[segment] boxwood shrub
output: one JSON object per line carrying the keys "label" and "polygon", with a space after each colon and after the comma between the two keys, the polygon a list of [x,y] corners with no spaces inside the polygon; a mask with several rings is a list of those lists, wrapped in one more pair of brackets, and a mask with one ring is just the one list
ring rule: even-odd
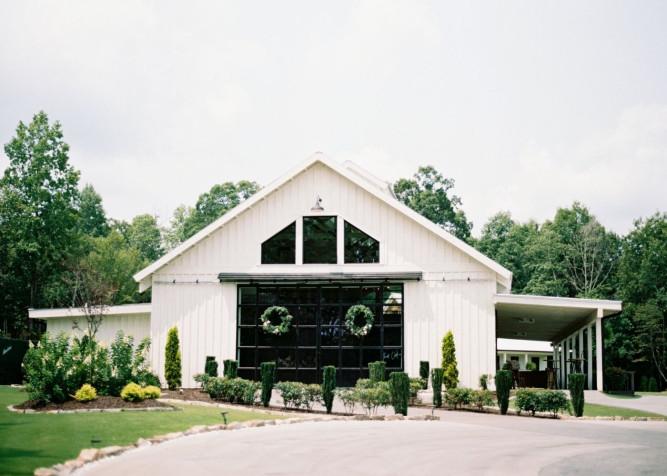
{"label": "boxwood shrub", "polygon": [[274,385],[275,379],[275,374],[276,366],[275,362],[261,362],[261,378],[262,388],[261,399],[263,407],[268,407],[270,402],[272,391]]}
{"label": "boxwood shrub", "polygon": [[430,366],[429,361],[420,361],[419,369],[419,373],[420,377],[423,381],[424,385],[423,389],[426,389],[428,384]]}
{"label": "boxwood shrub", "polygon": [[497,370],[495,379],[497,399],[501,414],[506,415],[509,404],[509,399],[512,382],[512,371],[506,370]]}
{"label": "boxwood shrub", "polygon": [[372,362],[368,364],[369,372],[369,380],[372,382],[381,382],[386,380],[386,362],[382,361],[378,361],[376,362]]}
{"label": "boxwood shrub", "polygon": [[515,403],[518,413],[525,412],[529,413],[533,416],[538,412],[550,413],[555,419],[560,411],[569,411],[569,402],[564,391],[558,390],[547,390],[527,388],[517,390],[515,396]]}
{"label": "boxwood shrub", "polygon": [[331,413],[333,404],[336,386],[336,368],[333,366],[325,366],[323,369],[322,398],[322,399],[326,409],[327,413]]}
{"label": "boxwood shrub", "polygon": [[431,370],[431,378],[433,393],[433,404],[436,408],[440,408],[442,405],[442,382],[443,372],[441,368],[435,368]]}
{"label": "boxwood shrub", "polygon": [[405,372],[391,372],[389,381],[391,394],[391,400],[396,414],[401,414],[407,417],[408,406],[410,398],[410,380],[408,376]]}
{"label": "boxwood shrub", "polygon": [[573,412],[576,417],[581,417],[583,414],[585,401],[584,394],[585,379],[586,375],[582,373],[574,373],[568,375],[568,386],[570,393],[570,398]]}

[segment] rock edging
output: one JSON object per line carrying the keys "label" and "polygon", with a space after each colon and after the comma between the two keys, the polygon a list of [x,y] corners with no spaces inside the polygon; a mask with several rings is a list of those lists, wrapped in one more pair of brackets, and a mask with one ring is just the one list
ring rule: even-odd
{"label": "rock edging", "polygon": [[401,420],[422,421],[429,421],[440,420],[438,416],[425,415],[408,417],[399,414],[386,416],[378,415],[330,416],[317,416],[297,417],[280,420],[251,420],[244,422],[233,422],[228,424],[204,425],[198,425],[182,432],[175,432],[146,439],[141,438],[134,444],[126,446],[112,446],[100,448],[88,448],[82,450],[77,458],[49,467],[38,468],[34,472],[34,476],[66,476],[85,465],[111,456],[115,456],[137,448],[158,444],[186,436],[215,431],[229,431],[273,425],[282,425],[315,422],[346,421],[397,421]]}
{"label": "rock edging", "polygon": [[181,411],[182,409],[174,407],[155,407],[133,408],[117,408],[95,409],[60,410],[56,410],[40,411],[32,409],[18,409],[11,405],[6,408],[11,412],[22,414],[63,414],[86,413],[116,413],[125,412],[148,411]]}

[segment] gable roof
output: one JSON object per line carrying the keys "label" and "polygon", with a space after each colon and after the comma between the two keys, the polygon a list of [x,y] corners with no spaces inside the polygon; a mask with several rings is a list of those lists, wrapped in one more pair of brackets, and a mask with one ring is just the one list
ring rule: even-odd
{"label": "gable roof", "polygon": [[342,166],[321,153],[317,152],[300,164],[283,175],[194,235],[162,257],[134,275],[135,281],[139,282],[142,290],[149,288],[151,284],[148,279],[157,271],[213,233],[245,212],[280,188],[284,184],[318,164],[328,167],[384,203],[400,212],[446,241],[448,243],[496,273],[498,282],[507,288],[511,289],[512,273],[502,266],[481,253],[471,246],[451,234],[396,199],[389,185],[382,186],[382,182],[371,174],[355,164],[347,162]]}

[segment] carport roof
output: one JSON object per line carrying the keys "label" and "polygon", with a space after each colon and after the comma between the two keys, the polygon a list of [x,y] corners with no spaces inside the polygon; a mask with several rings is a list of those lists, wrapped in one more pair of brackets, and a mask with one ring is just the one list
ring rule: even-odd
{"label": "carport roof", "polygon": [[540,296],[504,294],[496,294],[493,299],[497,315],[497,338],[503,338],[557,342],[595,320],[600,309],[602,318],[617,314],[622,310],[622,302],[618,301]]}

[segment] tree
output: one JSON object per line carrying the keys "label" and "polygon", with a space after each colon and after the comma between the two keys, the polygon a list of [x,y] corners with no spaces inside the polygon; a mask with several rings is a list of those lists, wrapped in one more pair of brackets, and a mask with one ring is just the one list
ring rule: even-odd
{"label": "tree", "polygon": [[461,200],[457,195],[447,195],[454,185],[454,180],[445,178],[432,166],[420,166],[412,179],[399,179],[393,186],[394,193],[400,201],[430,220],[464,241],[469,239],[472,227],[472,222],[468,222],[464,212],[460,210]]}
{"label": "tree", "polygon": [[165,379],[170,390],[173,390],[181,386],[182,378],[181,355],[177,328],[174,327],[169,330],[165,351]]}
{"label": "tree", "polygon": [[131,222],[126,228],[123,234],[129,246],[138,250],[143,260],[147,262],[153,262],[160,258],[164,253],[162,246],[162,239],[160,227],[158,225],[156,217],[146,214],[142,214],[133,218]]}
{"label": "tree", "polygon": [[667,294],[657,299],[652,299],[648,303],[638,306],[634,316],[636,324],[636,337],[640,359],[644,359],[649,360],[657,371],[663,383],[667,384],[667,328],[666,324],[667,310]]}
{"label": "tree", "polygon": [[110,229],[102,203],[102,199],[91,184],[86,184],[80,193],[79,206],[78,229],[87,236],[94,237],[106,236],[109,233]]}
{"label": "tree", "polygon": [[27,309],[48,305],[40,292],[41,285],[51,276],[60,274],[63,270],[71,249],[76,246],[77,205],[79,172],[73,169],[68,161],[69,146],[64,142],[59,121],[50,125],[46,113],[38,112],[29,125],[19,122],[15,136],[3,147],[10,162],[0,182],[0,225],[5,257],[3,272],[10,275],[3,283],[26,288],[25,292],[20,289],[13,289],[15,302],[8,304],[14,308],[13,328],[18,332],[25,332],[27,327]]}
{"label": "tree", "polygon": [[443,370],[443,383],[447,390],[457,388],[458,382],[458,372],[455,351],[455,344],[452,331],[448,331],[446,335],[443,337],[442,344],[442,362],[441,366]]}

